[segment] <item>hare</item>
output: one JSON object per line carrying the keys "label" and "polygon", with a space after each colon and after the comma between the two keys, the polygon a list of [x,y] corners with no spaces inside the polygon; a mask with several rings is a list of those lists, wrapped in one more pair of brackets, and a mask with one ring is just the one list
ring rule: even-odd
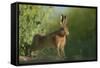
{"label": "hare", "polygon": [[[60,57],[64,57],[65,55],[64,51],[65,45],[67,41],[67,38],[69,34],[68,28],[67,17],[63,15],[60,16],[60,20],[59,24],[60,22],[60,27],[57,31],[53,32],[52,33],[48,35],[44,35],[38,34],[34,36],[32,42],[31,47],[31,51],[33,51],[40,50],[44,48],[49,48],[47,47],[52,48],[56,48],[58,56]],[[48,45],[44,45],[47,43],[50,43]]]}

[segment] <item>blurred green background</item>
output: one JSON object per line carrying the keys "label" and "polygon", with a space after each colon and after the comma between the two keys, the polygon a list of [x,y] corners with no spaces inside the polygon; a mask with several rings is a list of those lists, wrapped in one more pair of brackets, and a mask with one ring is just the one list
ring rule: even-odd
{"label": "blurred green background", "polygon": [[[67,16],[68,20],[69,35],[67,41],[66,40],[65,52],[67,60],[91,60],[96,59],[96,27],[96,8],[94,8],[72,7],[49,6],[34,5],[30,5],[20,4],[19,7],[19,55],[21,56],[25,56],[25,47],[27,46],[31,46],[32,41],[33,37],[37,34],[44,34],[46,35],[55,31],[60,28],[60,23],[59,25],[60,19],[60,15],[63,14]],[[50,49],[45,49],[41,52],[45,52],[41,54],[40,53],[39,57],[43,57],[46,56],[51,57],[49,56],[56,54],[53,52],[52,51],[54,50]],[[24,45],[26,44],[23,42],[27,42],[28,45]]]}

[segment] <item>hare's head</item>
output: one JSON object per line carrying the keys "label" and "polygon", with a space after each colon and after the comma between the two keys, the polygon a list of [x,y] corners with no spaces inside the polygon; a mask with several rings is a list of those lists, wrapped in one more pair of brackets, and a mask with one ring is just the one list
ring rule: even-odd
{"label": "hare's head", "polygon": [[63,15],[61,15],[60,18],[60,24],[63,29],[64,27],[64,30],[67,36],[68,34],[69,36],[68,25],[67,20],[67,16]]}

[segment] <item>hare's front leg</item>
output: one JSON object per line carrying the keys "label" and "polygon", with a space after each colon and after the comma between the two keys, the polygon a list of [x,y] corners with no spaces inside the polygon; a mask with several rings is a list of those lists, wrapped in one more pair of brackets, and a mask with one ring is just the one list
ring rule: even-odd
{"label": "hare's front leg", "polygon": [[61,57],[60,47],[60,43],[58,43],[57,46],[57,52],[59,57]]}
{"label": "hare's front leg", "polygon": [[65,46],[61,47],[61,52],[63,59],[65,56],[65,54],[64,47]]}
{"label": "hare's front leg", "polygon": [[66,38],[62,38],[64,39],[61,41],[60,50],[61,48],[61,54],[64,59],[65,56],[65,51],[64,50],[66,42]]}

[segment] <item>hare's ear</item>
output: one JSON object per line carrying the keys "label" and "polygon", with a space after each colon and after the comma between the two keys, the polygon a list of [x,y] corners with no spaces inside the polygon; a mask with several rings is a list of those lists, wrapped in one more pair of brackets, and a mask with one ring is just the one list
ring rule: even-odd
{"label": "hare's ear", "polygon": [[63,20],[63,15],[61,15],[60,18],[60,24],[62,24]]}
{"label": "hare's ear", "polygon": [[62,23],[63,19],[63,15],[60,16],[60,20]]}
{"label": "hare's ear", "polygon": [[67,19],[67,16],[64,16],[65,19]]}
{"label": "hare's ear", "polygon": [[67,24],[67,16],[64,16],[64,23]]}

